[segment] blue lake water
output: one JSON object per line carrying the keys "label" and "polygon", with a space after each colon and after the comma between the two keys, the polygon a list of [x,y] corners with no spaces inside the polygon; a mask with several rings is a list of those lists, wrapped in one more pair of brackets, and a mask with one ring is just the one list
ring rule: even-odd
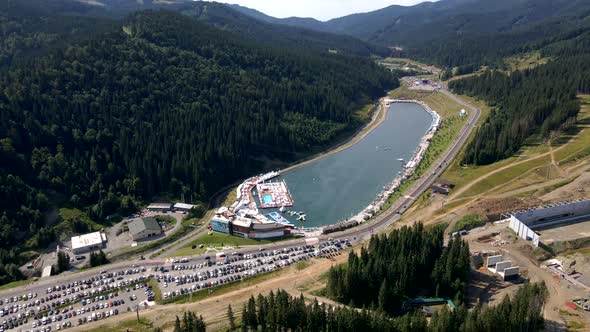
{"label": "blue lake water", "polygon": [[[331,224],[354,216],[370,204],[382,190],[384,186],[391,182],[402,168],[399,158],[409,159],[417,148],[421,139],[430,127],[433,118],[421,106],[411,103],[392,103],[382,124],[376,128],[359,142],[347,149],[284,173],[279,178],[285,180],[294,200],[294,207],[286,209],[305,213],[307,217],[305,222],[297,221],[297,216],[282,215],[297,226],[313,227]],[[266,214],[274,210],[261,210]]]}

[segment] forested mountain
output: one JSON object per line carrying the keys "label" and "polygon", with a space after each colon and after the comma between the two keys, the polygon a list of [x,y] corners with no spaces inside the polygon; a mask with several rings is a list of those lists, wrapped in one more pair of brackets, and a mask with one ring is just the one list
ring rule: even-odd
{"label": "forested mountain", "polygon": [[232,31],[250,39],[256,40],[258,43],[276,47],[293,48],[304,48],[320,50],[325,52],[331,50],[341,53],[365,56],[375,55],[386,56],[390,54],[389,48],[365,42],[353,37],[318,31],[310,29],[265,22],[240,13],[227,5],[213,2],[199,2],[177,8],[179,12],[195,17],[202,21],[222,29]]}
{"label": "forested mountain", "polygon": [[448,86],[457,92],[482,98],[489,102],[495,109],[478,131],[476,137],[467,147],[463,162],[471,164],[487,164],[510,156],[519,150],[526,139],[534,134],[538,134],[543,138],[549,138],[553,132],[562,132],[572,128],[580,108],[577,98],[577,94],[590,92],[590,29],[579,29],[568,33],[562,34],[540,45],[540,56],[553,59],[547,64],[531,69],[513,72],[509,74],[499,71],[489,70],[481,75],[451,82]]}
{"label": "forested mountain", "polygon": [[[97,17],[65,16],[59,16],[51,15],[42,10],[26,11],[20,6],[13,6],[9,8],[0,8],[0,67],[11,65],[14,60],[25,61],[33,57],[45,54],[50,49],[62,48],[71,43],[84,40],[113,29],[117,25],[113,20]],[[9,3],[4,3],[0,5],[7,7]]]}
{"label": "forested mountain", "polygon": [[[359,126],[352,117],[354,111],[398,84],[397,79],[368,59],[311,51],[304,48],[272,48],[201,23],[191,17],[170,11],[147,11],[134,14],[119,22],[115,28],[91,38],[53,49],[29,61],[16,61],[2,70],[0,85],[0,223],[0,273],[6,264],[18,262],[18,254],[24,248],[42,247],[56,238],[53,228],[45,224],[44,212],[56,198],[78,207],[92,206],[88,213],[97,221],[117,211],[125,213],[133,210],[137,201],[163,192],[206,200],[213,191],[237,179],[261,170],[261,158],[288,160],[313,148],[331,143],[339,134]],[[3,283],[18,276],[13,272],[1,273]]]}
{"label": "forested mountain", "polygon": [[311,19],[290,18],[278,19],[247,8],[234,7],[244,13],[268,22],[299,26],[355,36],[362,39],[386,45],[415,45],[422,42],[435,40],[452,35],[457,37],[474,34],[506,32],[543,22],[548,19],[558,17],[587,15],[590,8],[590,4],[583,0],[500,0],[496,1],[484,0],[442,0],[434,2],[423,2],[413,6],[404,6],[394,5],[371,12],[354,14],[323,22]]}
{"label": "forested mountain", "polygon": [[475,164],[487,164],[510,156],[520,149],[525,140],[533,134],[538,133],[543,137],[549,137],[552,132],[566,130],[572,126],[579,109],[575,94],[590,92],[588,85],[588,56],[590,52],[590,2],[582,0],[502,0],[498,1],[478,0],[442,0],[435,2],[426,2],[413,6],[392,6],[368,13],[355,14],[323,22],[297,18],[277,19],[243,7],[235,7],[244,13],[268,22],[307,27],[324,31],[343,33],[386,46],[400,46],[395,55],[412,58],[445,68],[444,77],[473,72],[485,65],[492,69],[506,69],[504,57],[537,50],[544,56],[553,59],[547,66],[508,75],[499,71],[491,71],[483,75],[451,83],[450,87],[459,93],[463,93],[483,98],[497,109],[480,129],[476,138],[468,147],[463,162]]}
{"label": "forested mountain", "polygon": [[[50,20],[57,15],[65,20],[64,24],[73,20],[82,28],[81,21],[87,19],[96,25],[100,19],[119,19],[130,13],[142,10],[153,9],[163,9],[178,12],[195,18],[203,22],[221,29],[233,32],[245,38],[273,47],[307,49],[326,52],[331,51],[351,55],[368,56],[372,55],[385,56],[390,54],[389,49],[384,46],[380,46],[349,36],[317,31],[304,28],[271,23],[253,18],[234,9],[228,5],[215,2],[182,0],[168,1],[104,0],[97,1],[71,0],[34,0],[20,1],[10,0],[0,5],[0,16],[27,18],[42,17],[46,20]],[[42,34],[60,27],[55,22],[33,22],[38,27],[29,27],[27,31],[36,31]]]}
{"label": "forested mountain", "polygon": [[410,57],[442,66],[475,66],[495,64],[505,56],[533,47],[533,43],[543,42],[548,38],[577,28],[590,26],[590,2],[583,0],[502,0],[498,1],[482,0],[443,0],[435,2],[425,2],[412,6],[392,6],[368,13],[354,14],[324,22],[314,20],[293,18],[277,19],[252,10],[235,7],[244,13],[268,22],[307,27],[318,30],[351,35],[370,42],[386,46],[398,46],[404,49],[396,54]]}
{"label": "forested mountain", "polygon": [[1,13],[12,16],[55,15],[59,16],[80,15],[88,17],[93,16],[97,16],[117,18],[122,18],[131,13],[142,10],[155,9],[161,9],[174,10],[179,6],[190,4],[193,0],[143,0],[139,1],[135,0],[29,0],[25,1],[19,0],[5,0],[0,3]]}

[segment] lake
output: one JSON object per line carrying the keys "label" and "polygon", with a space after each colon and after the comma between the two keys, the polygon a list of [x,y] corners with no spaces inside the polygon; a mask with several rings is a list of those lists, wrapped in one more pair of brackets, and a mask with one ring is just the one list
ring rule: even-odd
{"label": "lake", "polygon": [[[383,189],[383,187],[392,181],[402,169],[402,165],[398,159],[403,158],[408,161],[418,146],[421,139],[430,127],[433,118],[421,106],[413,103],[392,103],[382,123],[356,144],[344,150],[281,174],[279,180],[284,179],[294,200],[294,207],[286,209],[306,213],[306,222],[297,221],[297,216],[289,216],[286,212],[282,215],[297,226],[314,227],[333,224],[356,215],[369,205]],[[273,210],[262,210],[266,215]]]}

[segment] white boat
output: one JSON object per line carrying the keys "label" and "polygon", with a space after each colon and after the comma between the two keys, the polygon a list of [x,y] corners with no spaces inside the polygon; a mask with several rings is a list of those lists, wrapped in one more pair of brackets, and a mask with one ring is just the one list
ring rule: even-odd
{"label": "white boat", "polygon": [[285,207],[286,206],[283,206],[278,210],[282,213],[286,210]]}

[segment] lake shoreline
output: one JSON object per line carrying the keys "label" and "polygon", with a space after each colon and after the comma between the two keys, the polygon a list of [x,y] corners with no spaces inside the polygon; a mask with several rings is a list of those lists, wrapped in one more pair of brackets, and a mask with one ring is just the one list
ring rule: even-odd
{"label": "lake shoreline", "polygon": [[[301,167],[318,160],[347,149],[356,144],[382,124],[385,119],[384,105],[384,101],[391,91],[385,97],[379,98],[379,101],[375,104],[373,104],[373,110],[371,112],[371,120],[363,126],[355,131],[353,135],[343,140],[336,142],[329,146],[322,152],[317,153],[310,156],[305,157],[290,164],[286,163],[287,167],[280,169],[281,173]],[[209,201],[209,209],[217,207],[222,203],[221,198],[223,194],[233,189],[245,180],[241,179],[218,190],[212,195]]]}
{"label": "lake shoreline", "polygon": [[[382,98],[379,105],[379,113],[369,130],[364,130],[362,135],[357,135],[346,144],[316,157],[308,161],[280,170],[283,179],[288,181],[297,208],[306,212],[308,217],[315,221],[302,228],[316,229],[354,219],[362,221],[367,219],[363,217],[372,205],[377,211],[381,205],[381,199],[389,197],[405,179],[411,175],[422,159],[432,137],[440,125],[440,116],[428,106],[418,101],[402,100],[393,100]],[[347,212],[342,214],[343,208],[334,206],[345,204]],[[389,173],[392,169],[401,176],[394,177]],[[366,190],[372,193],[368,196],[360,193]],[[402,104],[411,104],[414,106],[400,108]],[[398,161],[404,160],[398,157],[403,157],[406,161],[400,166]],[[346,192],[359,192],[359,194],[345,195]],[[373,155],[374,151],[381,151],[379,155]],[[328,164],[328,174],[323,170]],[[386,128],[381,128],[383,124],[388,124]],[[304,171],[301,166],[306,166]]]}

